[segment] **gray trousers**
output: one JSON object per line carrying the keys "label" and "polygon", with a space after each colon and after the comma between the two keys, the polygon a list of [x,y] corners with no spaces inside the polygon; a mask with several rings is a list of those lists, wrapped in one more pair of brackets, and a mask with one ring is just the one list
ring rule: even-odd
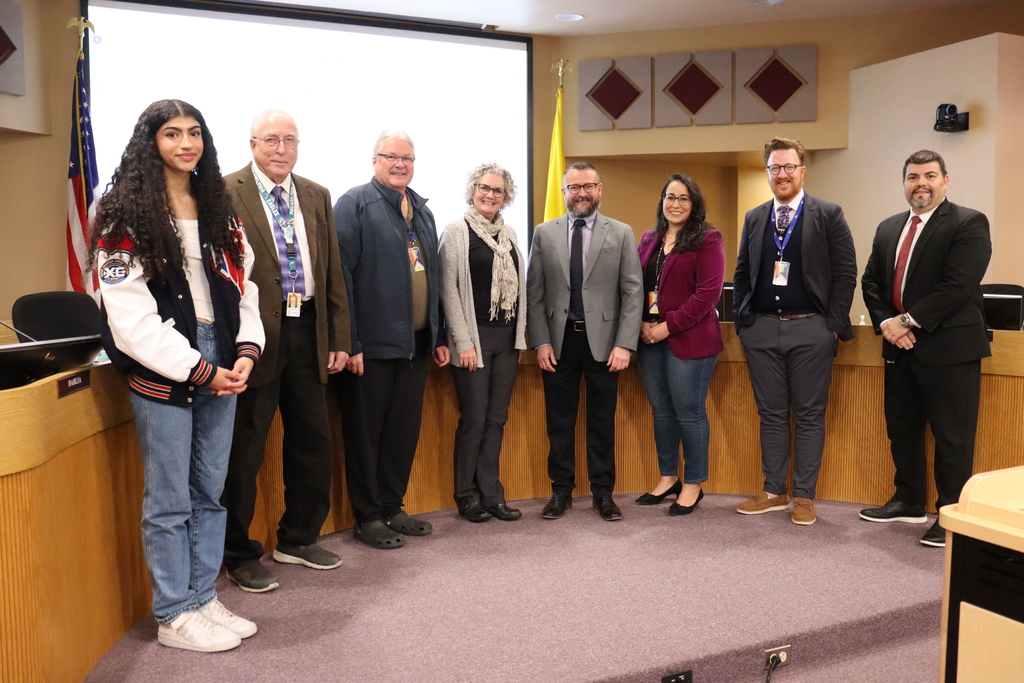
{"label": "gray trousers", "polygon": [[499,478],[499,457],[513,389],[518,371],[519,350],[514,349],[516,326],[506,327],[478,326],[484,366],[473,371],[453,366],[453,373],[460,410],[460,417],[455,436],[454,456],[455,498],[459,504],[477,501],[487,508],[505,502],[504,488]]}
{"label": "gray trousers", "polygon": [[752,325],[738,330],[745,355],[760,419],[760,434],[765,492],[785,495],[791,444],[790,413],[795,427],[795,436],[792,440],[795,458],[793,472],[793,496],[813,499],[821,463],[825,436],[825,417],[832,374],[832,365],[838,341],[821,314],[795,320],[784,320],[758,315]]}

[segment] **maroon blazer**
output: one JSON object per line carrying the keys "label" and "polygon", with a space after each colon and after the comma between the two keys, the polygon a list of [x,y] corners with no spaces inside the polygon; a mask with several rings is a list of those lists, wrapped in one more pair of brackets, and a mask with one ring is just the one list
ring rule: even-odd
{"label": "maroon blazer", "polygon": [[[673,354],[680,359],[692,359],[710,356],[720,353],[724,347],[716,308],[722,293],[725,265],[723,237],[713,227],[708,233],[701,247],[696,251],[669,254],[662,269],[659,290],[659,318],[668,325],[669,334],[668,341]],[[644,234],[638,246],[641,267],[645,270],[651,257],[657,250],[659,241],[653,229]]]}

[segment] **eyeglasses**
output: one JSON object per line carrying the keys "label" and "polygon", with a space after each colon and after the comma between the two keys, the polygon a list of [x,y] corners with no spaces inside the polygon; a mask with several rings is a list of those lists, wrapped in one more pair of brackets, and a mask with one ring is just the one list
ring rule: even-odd
{"label": "eyeglasses", "polygon": [[505,196],[506,192],[503,188],[493,188],[483,184],[477,184],[476,187],[481,194],[481,195],[486,196],[489,194],[493,194],[497,198],[501,198]]}
{"label": "eyeglasses", "polygon": [[599,183],[587,183],[585,184],[572,184],[564,187],[569,193],[574,195],[579,193],[581,190],[589,194],[593,193],[597,187]]}
{"label": "eyeglasses", "polygon": [[401,161],[408,165],[414,164],[415,157],[405,156],[400,156],[388,154],[377,154],[376,156],[385,160],[391,164],[395,164]]}
{"label": "eyeglasses", "polygon": [[276,148],[283,142],[286,148],[291,149],[296,149],[300,143],[299,139],[292,137],[279,138],[275,136],[271,136],[263,138],[254,136],[253,139],[260,141],[269,148]]}
{"label": "eyeglasses", "polygon": [[779,175],[780,170],[784,170],[788,174],[793,174],[797,168],[803,167],[793,164],[788,164],[780,166],[781,165],[773,164],[775,165],[768,166],[767,169],[772,175]]}
{"label": "eyeglasses", "polygon": [[664,197],[664,201],[666,204],[670,204],[678,202],[680,204],[689,204],[691,201],[691,197],[684,195],[682,196],[666,195]]}

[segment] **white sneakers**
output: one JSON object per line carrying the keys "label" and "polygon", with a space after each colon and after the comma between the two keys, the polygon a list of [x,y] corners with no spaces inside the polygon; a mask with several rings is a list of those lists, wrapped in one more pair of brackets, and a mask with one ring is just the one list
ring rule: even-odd
{"label": "white sneakers", "polygon": [[168,624],[158,625],[158,642],[165,646],[200,652],[217,652],[229,650],[238,647],[241,643],[241,639],[251,636],[257,632],[257,626],[252,622],[235,615],[215,599],[198,610],[183,613]]}
{"label": "white sneakers", "polygon": [[216,624],[224,627],[231,631],[242,639],[248,638],[257,632],[257,627],[255,623],[232,613],[217,598],[199,609],[200,614]]}

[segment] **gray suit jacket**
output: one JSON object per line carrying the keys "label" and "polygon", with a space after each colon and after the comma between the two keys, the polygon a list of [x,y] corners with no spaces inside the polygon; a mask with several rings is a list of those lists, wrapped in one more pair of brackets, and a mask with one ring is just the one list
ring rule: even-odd
{"label": "gray suit jacket", "polygon": [[[304,264],[305,269],[312,269],[316,291],[315,297],[318,365],[321,383],[326,384],[328,351],[351,351],[348,299],[333,220],[330,193],[326,188],[293,173],[294,184],[305,226],[312,264]],[[268,385],[274,379],[281,328],[282,305],[284,298],[277,248],[272,229],[266,218],[262,200],[252,174],[251,166],[247,164],[244,168],[225,177],[228,193],[245,230],[254,255],[254,264],[250,279],[256,283],[260,293],[260,312],[266,334],[266,344],[260,360],[249,379],[249,385],[256,387]]]}
{"label": "gray suit jacket", "polygon": [[[642,275],[634,233],[631,226],[598,213],[595,222],[584,273],[582,292],[587,332],[591,352],[595,360],[606,361],[615,346],[636,350],[643,302]],[[528,333],[531,347],[552,344],[556,359],[560,356],[569,303],[569,278],[568,217],[564,216],[536,226],[530,253],[527,280]]]}

